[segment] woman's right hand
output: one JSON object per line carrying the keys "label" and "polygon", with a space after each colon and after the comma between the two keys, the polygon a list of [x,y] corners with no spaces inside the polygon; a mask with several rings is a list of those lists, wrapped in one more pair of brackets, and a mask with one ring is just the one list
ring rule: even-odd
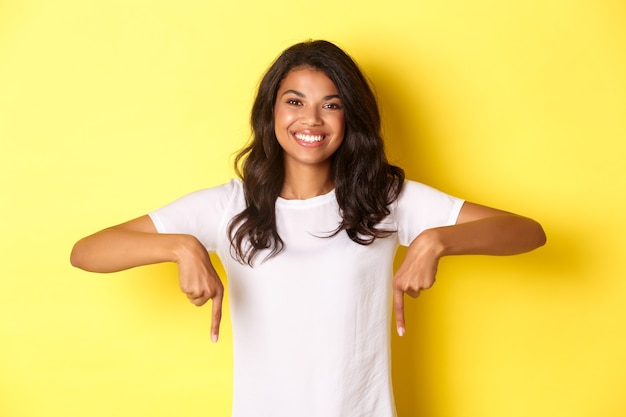
{"label": "woman's right hand", "polygon": [[145,215],[128,222],[102,230],[80,240],[74,245],[70,258],[72,265],[87,271],[104,273],[120,271],[143,265],[165,262],[176,262],[178,266],[180,287],[190,301],[197,306],[204,305],[210,298],[212,302],[211,338],[214,342],[218,340],[224,290],[222,283],[211,262],[207,251],[194,236],[182,234],[159,234],[149,216]]}
{"label": "woman's right hand", "polygon": [[190,235],[181,235],[181,242],[185,242],[176,250],[180,288],[184,292],[191,303],[197,306],[203,306],[210,298],[212,302],[211,338],[213,342],[217,342],[219,335],[219,328],[221,320],[222,306],[224,291],[223,285],[211,262],[210,258],[206,250],[200,242],[194,237]]}

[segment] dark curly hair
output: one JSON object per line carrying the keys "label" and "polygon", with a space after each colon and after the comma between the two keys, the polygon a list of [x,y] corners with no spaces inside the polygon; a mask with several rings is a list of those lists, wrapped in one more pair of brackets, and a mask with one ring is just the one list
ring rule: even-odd
{"label": "dark curly hair", "polygon": [[378,229],[377,225],[391,212],[388,207],[398,196],[404,182],[404,171],[399,167],[389,164],[384,151],[379,110],[376,98],[367,80],[353,59],[337,46],[327,41],[318,40],[299,43],[288,48],[275,60],[261,80],[251,113],[252,141],[238,153],[235,159],[235,168],[243,183],[246,204],[246,208],[232,219],[229,226],[232,253],[240,262],[250,264],[260,250],[271,249],[266,259],[274,256],[282,251],[284,244],[276,229],[275,204],[284,182],[284,170],[283,151],[275,136],[273,112],[279,86],[290,70],[298,68],[310,68],[324,72],[337,88],[344,109],[345,119],[345,134],[343,142],[331,158],[331,178],[334,183],[336,196],[342,215],[342,221],[333,235],[345,230],[352,241],[365,245],[370,244],[377,238],[389,236],[394,231]]}

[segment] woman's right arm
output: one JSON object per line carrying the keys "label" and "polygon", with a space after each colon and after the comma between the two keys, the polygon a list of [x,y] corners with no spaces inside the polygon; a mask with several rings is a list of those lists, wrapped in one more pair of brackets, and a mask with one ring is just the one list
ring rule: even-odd
{"label": "woman's right arm", "polygon": [[217,341],[221,316],[221,308],[224,291],[221,281],[210,260],[208,253],[202,244],[193,235],[179,234],[159,234],[149,216],[145,215],[128,222],[102,230],[78,241],[73,247],[70,258],[71,265],[87,271],[104,273],[120,271],[138,266],[166,262],[174,262],[178,264],[180,288],[194,305],[201,306],[212,298],[212,341]]}
{"label": "woman's right arm", "polygon": [[196,239],[188,235],[159,234],[149,216],[145,215],[128,222],[102,230],[80,240],[74,245],[70,258],[71,264],[81,269],[92,272],[115,272],[139,266],[164,262],[176,262],[179,257],[179,253],[185,245],[194,244],[189,240]]}

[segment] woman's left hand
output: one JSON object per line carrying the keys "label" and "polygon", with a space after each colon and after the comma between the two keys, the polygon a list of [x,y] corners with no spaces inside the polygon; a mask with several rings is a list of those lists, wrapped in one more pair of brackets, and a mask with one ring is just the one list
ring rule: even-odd
{"label": "woman's left hand", "polygon": [[412,241],[408,248],[405,258],[393,279],[393,289],[394,309],[398,334],[402,336],[406,329],[404,317],[404,292],[415,299],[422,290],[430,288],[434,284],[439,261],[442,256],[468,254],[499,255],[512,255],[527,252],[545,244],[546,237],[541,225],[534,220],[511,213],[465,201],[461,209],[455,225],[435,228],[425,230]]}
{"label": "woman's left hand", "polygon": [[404,335],[405,331],[404,308],[404,295],[405,293],[414,298],[418,297],[421,291],[432,287],[435,282],[439,259],[440,259],[440,246],[435,238],[436,233],[433,228],[423,232],[412,241],[408,248],[404,259],[393,279],[393,300],[397,331],[400,336]]}

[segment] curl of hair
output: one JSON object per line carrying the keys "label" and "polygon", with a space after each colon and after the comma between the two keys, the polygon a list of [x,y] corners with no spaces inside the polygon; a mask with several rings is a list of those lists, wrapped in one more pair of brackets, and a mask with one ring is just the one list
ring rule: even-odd
{"label": "curl of hair", "polygon": [[252,141],[238,153],[235,159],[235,168],[243,183],[246,208],[232,219],[229,226],[232,254],[241,262],[251,265],[257,254],[266,249],[270,250],[265,259],[271,258],[283,250],[284,244],[277,231],[275,212],[275,204],[284,183],[284,169],[283,152],[275,136],[273,111],[280,84],[290,71],[297,68],[310,68],[324,72],[336,87],[343,105],[345,118],[345,135],[342,143],[332,157],[331,174],[334,183],[336,196],[342,215],[342,221],[331,235],[335,235],[345,230],[353,242],[366,245],[370,244],[377,238],[386,237],[395,231],[379,229],[377,225],[390,213],[389,205],[397,199],[404,182],[404,170],[389,163],[384,152],[380,115],[376,98],[366,79],[354,60],[341,49],[328,41],[318,40],[299,43],[285,50],[272,64],[260,82],[251,113]]}

